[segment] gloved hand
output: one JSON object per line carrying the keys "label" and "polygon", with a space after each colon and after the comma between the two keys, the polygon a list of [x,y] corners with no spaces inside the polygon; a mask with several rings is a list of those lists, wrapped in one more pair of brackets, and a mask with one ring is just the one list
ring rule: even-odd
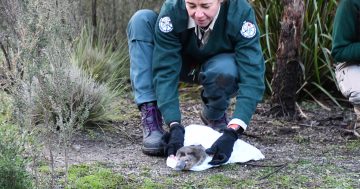
{"label": "gloved hand", "polygon": [[224,163],[228,161],[232,153],[234,144],[238,138],[237,131],[231,128],[227,128],[223,130],[223,135],[218,138],[211,147],[211,148],[206,149],[206,153],[210,155],[213,155],[213,159],[208,163],[211,165],[219,165]]}
{"label": "gloved hand", "polygon": [[170,125],[170,132],[165,133],[162,138],[162,140],[164,147],[164,152],[167,157],[171,155],[176,155],[177,150],[184,146],[184,136],[185,132],[184,128],[181,124],[177,123]]}

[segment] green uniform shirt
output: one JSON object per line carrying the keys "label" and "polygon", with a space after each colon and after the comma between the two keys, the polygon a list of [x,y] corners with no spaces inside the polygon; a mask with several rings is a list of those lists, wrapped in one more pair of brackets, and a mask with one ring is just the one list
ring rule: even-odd
{"label": "green uniform shirt", "polygon": [[360,61],[360,0],[341,0],[337,9],[333,29],[333,38],[332,51],[332,55],[337,62]]}
{"label": "green uniform shirt", "polygon": [[[229,0],[222,3],[219,14],[209,38],[208,43],[199,49],[197,38],[193,29],[188,29],[188,15],[185,6],[184,0],[167,0],[161,9],[155,28],[155,44],[153,58],[153,80],[157,97],[157,102],[167,125],[172,121],[176,121],[180,122],[181,118],[178,95],[178,90],[179,74],[183,63],[182,56],[192,57],[197,62],[201,63],[215,55],[222,53],[235,53],[235,56],[239,74],[239,89],[233,118],[238,118],[248,124],[256,108],[257,103],[262,99],[263,93],[265,88],[264,83],[264,61],[259,41],[259,32],[256,24],[254,12],[252,8],[246,0]],[[247,23],[251,25],[250,29],[256,29],[256,31],[241,31]]]}

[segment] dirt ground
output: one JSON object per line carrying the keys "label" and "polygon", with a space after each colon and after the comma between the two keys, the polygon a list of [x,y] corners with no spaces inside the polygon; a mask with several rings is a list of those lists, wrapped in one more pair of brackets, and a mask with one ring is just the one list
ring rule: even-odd
{"label": "dirt ground", "polygon": [[[343,110],[333,106],[330,111],[324,109],[311,102],[299,104],[302,119],[290,121],[275,119],[265,115],[269,109],[268,103],[260,103],[246,133],[241,139],[260,149],[265,156],[264,160],[242,164],[236,164],[219,167],[200,172],[179,172],[167,167],[165,163],[165,158],[146,156],[141,152],[142,132],[139,113],[129,100],[128,110],[124,112],[124,120],[113,125],[112,127],[85,131],[75,137],[70,155],[70,164],[101,162],[109,166],[116,172],[121,174],[130,179],[140,182],[145,178],[149,178],[155,182],[167,184],[172,183],[170,188],[212,188],[211,186],[222,188],[331,188],[335,187],[342,188],[360,188],[360,140],[354,140],[344,129],[349,124],[351,116],[350,110]],[[202,124],[198,116],[201,109],[200,100],[184,97],[181,101],[181,109],[183,113],[183,125]],[[204,185],[201,181],[218,173],[234,179],[238,182],[252,181],[244,185],[224,184],[224,187],[220,185]],[[62,163],[63,159],[59,156],[56,161]]]}

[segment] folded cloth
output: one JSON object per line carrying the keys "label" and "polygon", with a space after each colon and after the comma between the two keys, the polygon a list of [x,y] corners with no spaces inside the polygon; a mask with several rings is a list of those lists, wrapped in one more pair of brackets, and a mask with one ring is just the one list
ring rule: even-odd
{"label": "folded cloth", "polygon": [[[202,145],[206,149],[211,147],[211,145],[223,134],[218,132],[207,126],[193,124],[185,127],[185,133],[184,146],[197,145]],[[252,160],[257,161],[265,158],[261,151],[252,145],[247,143],[240,139],[239,139],[234,143],[233,151],[229,160],[223,164],[234,163],[243,163]],[[189,170],[196,171],[200,171],[208,169],[215,166],[208,164],[212,159],[212,156],[207,156],[205,160],[202,164],[193,167]],[[176,156],[169,156],[166,162],[167,166],[171,167],[171,168],[175,169],[178,161]]]}

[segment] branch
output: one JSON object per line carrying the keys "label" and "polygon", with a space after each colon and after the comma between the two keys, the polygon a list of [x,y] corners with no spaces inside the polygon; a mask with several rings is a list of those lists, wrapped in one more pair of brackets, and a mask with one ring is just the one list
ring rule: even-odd
{"label": "branch", "polygon": [[282,169],[288,165],[288,163],[284,164],[281,166],[277,168],[277,169],[270,173],[258,179],[258,180],[262,180],[265,179],[278,172]]}
{"label": "branch", "polygon": [[289,163],[279,164],[269,165],[259,164],[247,162],[243,163],[236,163],[239,164],[248,166],[261,167],[282,167],[287,165]]}
{"label": "branch", "polygon": [[10,70],[11,72],[11,65],[10,61],[9,56],[1,40],[0,41],[0,47],[5,57],[9,72]]}

